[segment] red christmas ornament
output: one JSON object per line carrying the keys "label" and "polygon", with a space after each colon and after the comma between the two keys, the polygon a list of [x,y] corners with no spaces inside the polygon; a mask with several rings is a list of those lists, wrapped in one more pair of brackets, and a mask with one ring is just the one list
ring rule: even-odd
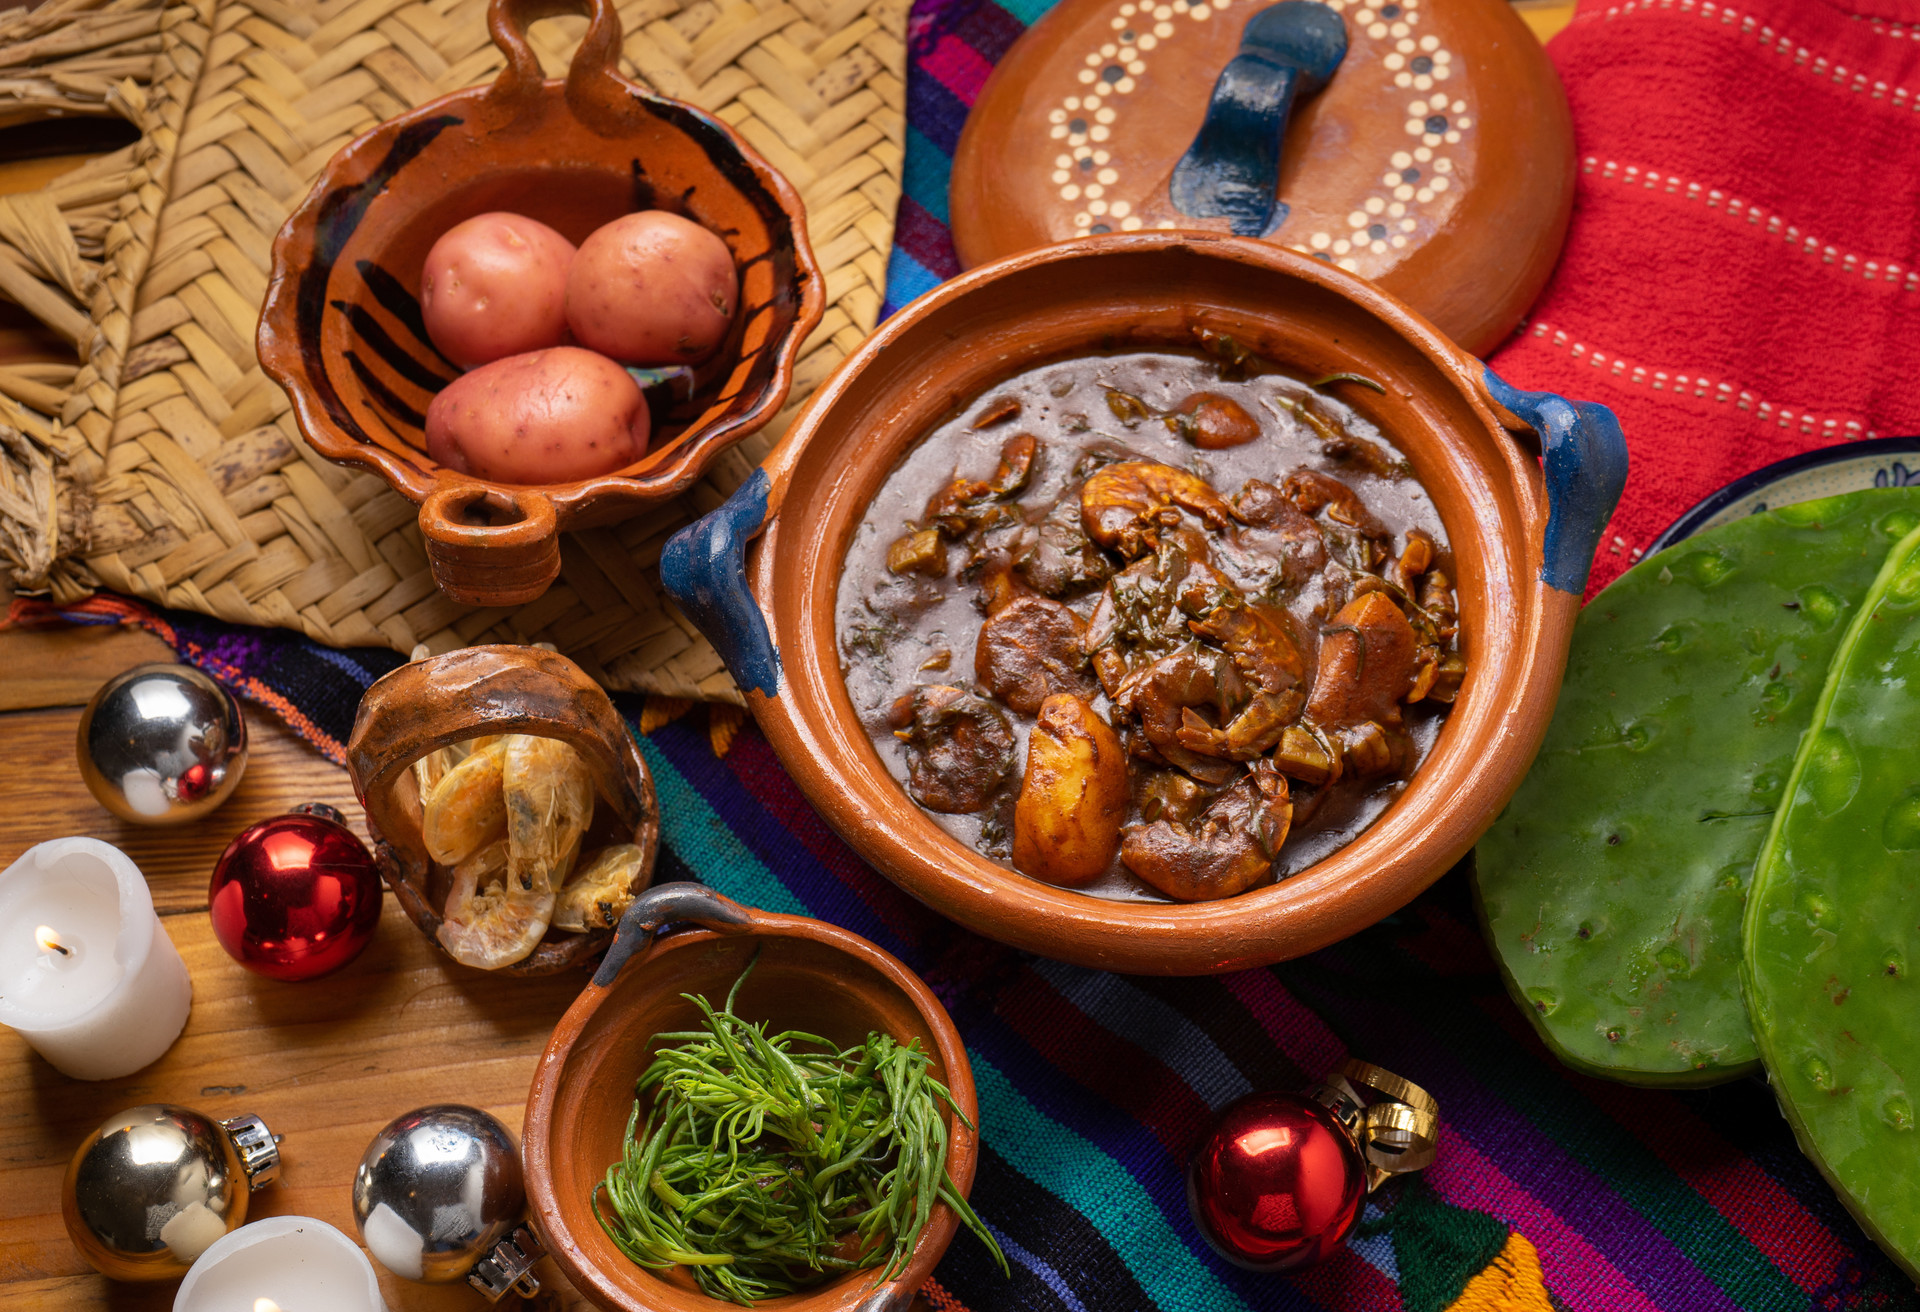
{"label": "red christmas ornament", "polygon": [[235,837],[216,865],[209,890],[210,916],[216,936],[231,957],[254,972],[287,982],[311,979],[344,967],[362,952],[375,933],[381,912],[381,881],[372,857],[335,808],[312,803],[250,827]]}
{"label": "red christmas ornament", "polygon": [[1332,1255],[1357,1219],[1366,1188],[1360,1155],[1350,1137],[1326,1108],[1297,1095],[1264,1091],[1244,1097],[1226,1109],[1188,1167],[1188,1197],[1195,1223],[1213,1248],[1231,1262],[1259,1271],[1278,1271],[1316,1263]]}
{"label": "red christmas ornament", "polygon": [[212,781],[212,773],[204,762],[196,762],[181,773],[177,786],[178,796],[185,801],[197,801],[209,792]]}
{"label": "red christmas ornament", "polygon": [[[1420,1169],[1431,1162],[1437,1130],[1437,1106],[1422,1089],[1367,1063],[1348,1061],[1324,1084],[1303,1095],[1269,1092],[1251,1094],[1226,1107],[1188,1165],[1187,1184],[1189,1208],[1198,1231],[1222,1258],[1255,1271],[1279,1272],[1316,1264],[1335,1254],[1355,1224],[1367,1192],[1393,1173]],[[1371,1103],[1355,1086],[1367,1086],[1382,1098]]]}

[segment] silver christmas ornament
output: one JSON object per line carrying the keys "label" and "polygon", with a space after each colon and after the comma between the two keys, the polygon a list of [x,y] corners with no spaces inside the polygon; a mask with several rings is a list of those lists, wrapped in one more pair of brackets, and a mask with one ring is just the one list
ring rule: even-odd
{"label": "silver christmas ornament", "polygon": [[79,723],[77,749],[81,775],[95,798],[118,817],[140,825],[173,825],[204,817],[226,800],[242,778],[247,758],[246,726],[236,699],[214,679],[188,665],[156,663],[138,666],[111,679],[95,693]]}
{"label": "silver christmas ornament", "polygon": [[70,1162],[63,1190],[63,1218],[72,1241],[89,1263],[113,1280],[150,1281],[180,1278],[207,1247],[246,1220],[249,1194],[276,1180],[279,1166],[278,1140],[258,1118],[248,1115],[217,1122],[185,1107],[150,1103],[112,1116],[82,1142]]}
{"label": "silver christmas ornament", "polygon": [[430,1284],[466,1279],[494,1301],[512,1290],[529,1297],[540,1287],[530,1268],[545,1252],[523,1221],[524,1195],[518,1150],[505,1126],[493,1116],[473,1107],[445,1104],[419,1108],[394,1120],[375,1137],[363,1156],[353,1184],[353,1212],[364,1243],[375,1258],[397,1276]]}

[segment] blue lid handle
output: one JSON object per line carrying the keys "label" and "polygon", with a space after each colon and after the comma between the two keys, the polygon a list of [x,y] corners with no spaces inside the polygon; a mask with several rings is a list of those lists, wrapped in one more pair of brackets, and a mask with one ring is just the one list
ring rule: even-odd
{"label": "blue lid handle", "polygon": [[1348,52],[1344,20],[1329,6],[1313,0],[1284,0],[1254,15],[1244,29],[1239,51],[1219,75],[1200,130],[1185,155],[1175,166],[1168,188],[1173,207],[1194,218],[1227,218],[1235,236],[1260,237],[1275,231],[1290,212],[1278,196],[1282,143],[1295,101],[1323,89]]}
{"label": "blue lid handle", "polygon": [[757,691],[770,698],[778,694],[781,664],[764,615],[745,582],[745,554],[749,543],[768,520],[771,479],[764,468],[757,468],[723,505],[671,536],[663,551],[659,567],[664,588],[716,650],[743,692]]}
{"label": "blue lid handle", "polygon": [[1570,401],[1553,393],[1524,391],[1511,387],[1488,367],[1483,374],[1487,394],[1496,402],[1530,425],[1540,437],[1549,505],[1540,578],[1551,587],[1580,596],[1584,594],[1600,537],[1620,498],[1628,473],[1628,451],[1618,420],[1607,407],[1591,402]]}

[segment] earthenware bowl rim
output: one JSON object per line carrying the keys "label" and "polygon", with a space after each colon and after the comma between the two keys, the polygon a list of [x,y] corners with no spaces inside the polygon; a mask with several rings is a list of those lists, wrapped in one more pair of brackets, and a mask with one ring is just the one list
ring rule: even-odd
{"label": "earthenware bowl rim", "polygon": [[[307,380],[296,320],[300,271],[293,267],[292,247],[314,232],[341,165],[364,151],[385,145],[408,127],[451,109],[484,101],[496,84],[491,82],[451,92],[372,127],[336,153],[273,239],[270,263],[271,275],[257,331],[256,350],[262,367],[290,398],[300,432],[309,445],[330,461],[372,470],[417,505],[440,486],[474,486],[510,499],[535,493],[551,500],[564,519],[595,505],[632,501],[648,505],[680,492],[701,478],[719,454],[764,426],[787,400],[800,350],[825,313],[824,282],[810,244],[804,205],[796,189],[725,122],[697,107],[628,82],[625,89],[651,113],[661,104],[698,119],[719,133],[778,204],[792,236],[798,298],[794,322],[769,348],[774,366],[758,400],[747,410],[710,430],[684,430],[676,439],[676,455],[643,479],[618,472],[560,484],[511,484],[491,481],[443,467],[422,448],[412,460],[376,442],[360,441],[341,431]],[[544,79],[542,94],[564,99],[567,79]]]}
{"label": "earthenware bowl rim", "polygon": [[[710,941],[756,937],[795,938],[829,947],[857,959],[901,992],[926,1024],[957,1112],[949,1109],[949,1172],[962,1198],[969,1195],[978,1164],[980,1119],[977,1092],[963,1039],[944,1006],[920,977],[886,950],[847,929],[816,918],[763,911],[742,905],[751,922],[722,931],[687,925],[664,928],[605,987],[590,983],[570,1005],[554,1028],[530,1084],[523,1125],[522,1152],[529,1209],[552,1258],[583,1295],[598,1306],[620,1312],[651,1312],[647,1305],[631,1301],[590,1265],[575,1259],[581,1247],[573,1241],[552,1188],[551,1134],[561,1079],[577,1042],[590,1022],[630,973],[642,971],[669,952],[686,950]],[[957,1231],[959,1218],[949,1206],[938,1204],[917,1241],[905,1270],[889,1284],[901,1289],[916,1288],[929,1275]],[[872,1281],[874,1270],[849,1274],[804,1296],[790,1296],[771,1305],[791,1312],[840,1307],[848,1281]],[[717,1310],[729,1305],[719,1300],[705,1299]],[[705,1297],[677,1290],[686,1297]]]}
{"label": "earthenware bowl rim", "polygon": [[[1221,930],[1294,910],[1321,925],[1320,907],[1354,884],[1374,884],[1370,920],[1316,933],[1304,951],[1338,939],[1408,901],[1472,846],[1462,842],[1437,869],[1422,872],[1413,857],[1427,846],[1409,831],[1409,815],[1427,822],[1443,818],[1451,797],[1497,779],[1502,803],[1522,775],[1468,757],[1468,737],[1495,734],[1500,722],[1540,693],[1542,647],[1551,590],[1538,578],[1547,498],[1536,452],[1527,445],[1532,429],[1491,402],[1481,379],[1483,368],[1416,313],[1363,280],[1316,260],[1253,239],[1175,231],[1091,236],[1016,254],[980,266],[933,290],[890,319],[817,391],[767,464],[776,477],[790,476],[842,397],[877,356],[929,318],[986,285],[1065,261],[1189,252],[1308,281],[1377,321],[1413,349],[1497,440],[1498,459],[1484,462],[1461,441],[1436,442],[1448,463],[1472,468],[1474,480],[1502,490],[1527,538],[1515,548],[1476,522],[1470,535],[1445,521],[1455,551],[1470,540],[1482,561],[1501,564],[1519,612],[1501,628],[1492,615],[1461,615],[1482,649],[1505,632],[1509,686],[1495,688],[1476,664],[1434,747],[1405,790],[1354,841],[1288,878],[1230,899],[1197,903],[1112,901],[1041,883],[980,855],[921,812],[914,830],[899,833],[880,809],[863,802],[857,780],[905,794],[860,727],[830,647],[817,649],[795,599],[769,597],[780,526],[777,517],[749,552],[748,575],[783,657],[780,695],[749,697],[777,747],[834,766],[841,787],[808,798],[835,817],[837,829],[872,835],[863,852],[891,878],[963,924],[1016,946],[1111,969],[1211,971],[1203,943]],[[1104,951],[1062,950],[1056,932],[1066,923],[1108,941]],[[1393,879],[1386,885],[1360,862],[1394,842]],[[1041,941],[1008,929],[1035,920],[1036,908],[1046,911],[1057,931]],[[826,686],[796,697],[795,669],[823,670]],[[1158,941],[1144,949],[1114,942],[1121,934]],[[814,724],[812,711],[823,702],[832,708],[826,724]],[[1557,693],[1558,675],[1544,675],[1548,698]],[[1009,374],[1039,361],[1038,356],[1006,367]],[[845,559],[832,562],[835,591]],[[799,548],[824,554],[826,543]]]}

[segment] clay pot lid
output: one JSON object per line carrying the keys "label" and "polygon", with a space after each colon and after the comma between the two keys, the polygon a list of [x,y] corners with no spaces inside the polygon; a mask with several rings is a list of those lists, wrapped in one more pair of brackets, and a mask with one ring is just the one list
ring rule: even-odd
{"label": "clay pot lid", "polygon": [[[1282,0],[1064,0],[1019,39],[1000,62],[972,110],[956,153],[950,195],[954,244],[966,268],[1037,246],[1098,233],[1176,228],[1234,233],[1234,220],[1193,204],[1192,180],[1175,177],[1205,123],[1214,137],[1210,153],[1261,176],[1262,133],[1277,125],[1275,68],[1307,61],[1299,45],[1316,25],[1343,25],[1347,50],[1322,90],[1298,87],[1279,154],[1277,204],[1265,231],[1246,232],[1370,278],[1474,353],[1484,353],[1511,331],[1543,286],[1564,239],[1572,198],[1574,145],[1564,94],[1540,44],[1504,0]],[[1208,115],[1230,62],[1239,102]],[[1261,37],[1261,25],[1293,40],[1277,54]],[[1169,185],[1178,181],[1189,211],[1177,207]]]}

